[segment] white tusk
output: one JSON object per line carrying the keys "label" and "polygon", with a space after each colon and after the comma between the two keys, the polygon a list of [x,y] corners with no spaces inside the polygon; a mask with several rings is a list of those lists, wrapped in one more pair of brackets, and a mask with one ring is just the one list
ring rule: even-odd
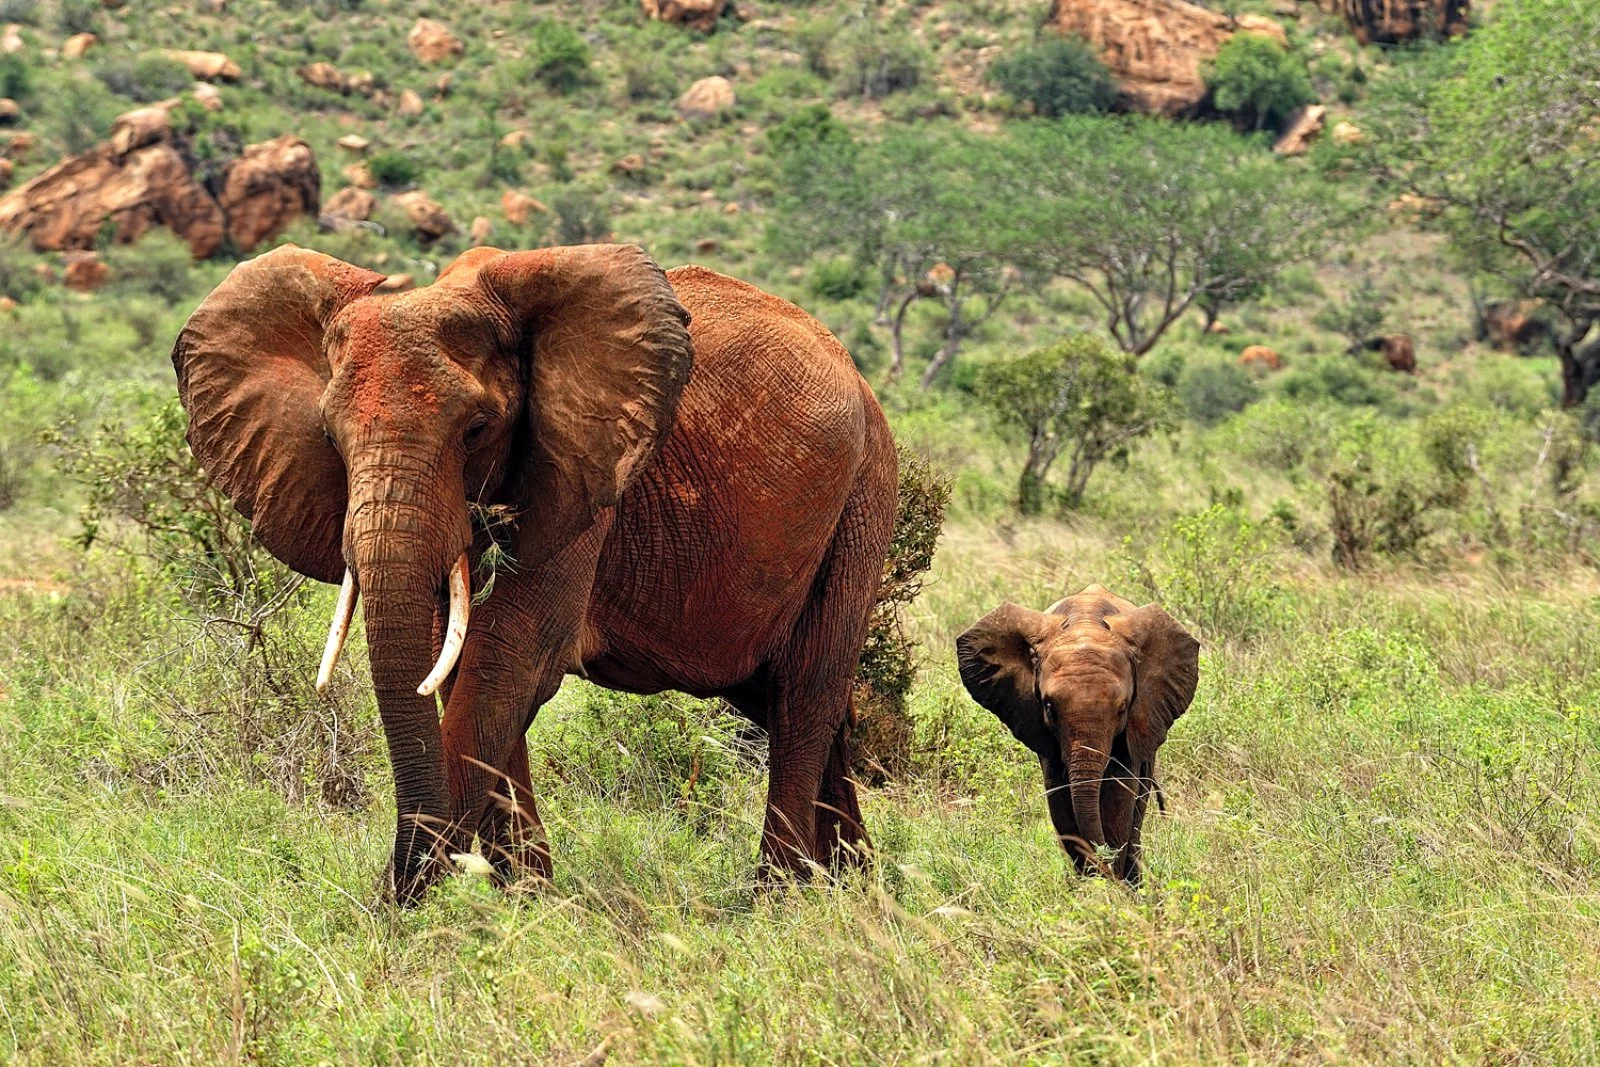
{"label": "white tusk", "polygon": [[449,581],[450,604],[448,621],[439,658],[432,671],[417,689],[420,696],[431,696],[455,667],[463,647],[470,615],[470,571],[467,553],[463,552],[450,572]]}
{"label": "white tusk", "polygon": [[347,638],[358,594],[353,572],[346,568],[339,596],[330,628],[316,683],[316,690],[319,695],[325,694],[331,682],[333,672],[338,662]]}

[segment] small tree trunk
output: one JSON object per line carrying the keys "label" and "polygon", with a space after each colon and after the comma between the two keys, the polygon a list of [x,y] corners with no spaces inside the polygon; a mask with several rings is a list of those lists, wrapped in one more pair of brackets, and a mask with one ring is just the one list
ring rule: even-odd
{"label": "small tree trunk", "polygon": [[913,287],[901,301],[891,324],[891,345],[892,361],[885,379],[890,382],[898,381],[904,370],[903,329],[904,321],[908,308],[918,297],[918,291]]}
{"label": "small tree trunk", "polygon": [[929,388],[944,368],[955,356],[966,331],[966,326],[961,313],[962,304],[959,289],[960,280],[959,276],[950,284],[946,302],[948,316],[944,333],[946,338],[923,375],[921,385],[924,390]]}
{"label": "small tree trunk", "polygon": [[1058,451],[1058,444],[1053,433],[1035,433],[1030,443],[1028,456],[1020,477],[1018,507],[1021,515],[1037,515],[1042,513],[1045,479]]}
{"label": "small tree trunk", "polygon": [[1571,409],[1583,404],[1591,387],[1600,381],[1600,338],[1583,345],[1582,341],[1590,327],[1586,321],[1556,340],[1556,346],[1561,368],[1563,392],[1561,405],[1563,409]]}

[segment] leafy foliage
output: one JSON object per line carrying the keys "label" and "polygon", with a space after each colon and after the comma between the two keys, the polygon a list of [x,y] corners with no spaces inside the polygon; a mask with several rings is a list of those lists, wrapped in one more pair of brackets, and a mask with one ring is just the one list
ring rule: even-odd
{"label": "leafy foliage", "polygon": [[1447,234],[1460,252],[1484,271],[1501,276],[1513,290],[1547,300],[1566,322],[1557,343],[1563,371],[1563,405],[1578,406],[1600,377],[1600,346],[1584,346],[1600,314],[1600,232],[1592,223],[1600,209],[1600,141],[1592,133],[1600,108],[1592,87],[1600,76],[1600,7],[1557,0],[1530,0],[1503,9],[1488,25],[1461,42],[1443,46],[1397,71],[1374,92],[1373,137],[1350,151],[1393,191],[1407,193],[1429,209],[1424,217]]}
{"label": "leafy foliage", "polygon": [[1105,312],[1107,331],[1127,353],[1143,356],[1197,300],[1233,301],[1255,291],[1289,265],[1312,258],[1328,245],[1349,213],[1338,192],[1244,144],[1225,128],[1138,119],[1116,122],[1082,117],[1028,125],[1013,134],[1002,174],[996,180],[1018,236],[1017,254],[1032,260],[1041,271],[1069,279],[1088,291]]}
{"label": "leafy foliage", "polygon": [[1048,118],[1071,114],[1108,112],[1116,102],[1116,85],[1105,66],[1084,41],[1072,37],[1047,36],[1031,45],[995,60],[989,68],[988,79],[1016,99],[1030,103],[1036,114]]}
{"label": "leafy foliage", "polygon": [[896,520],[858,669],[853,699],[857,722],[854,734],[857,769],[869,781],[901,775],[907,769],[914,729],[905,707],[920,663],[917,647],[906,629],[904,613],[920,593],[941,534],[951,492],[951,481],[926,459],[902,445],[897,450],[899,473]]}
{"label": "leafy foliage", "polygon": [[1059,455],[1066,452],[1069,463],[1067,481],[1061,492],[1062,507],[1073,509],[1080,505],[1091,474],[1103,461],[1123,459],[1134,440],[1173,427],[1174,406],[1168,389],[1132,372],[1126,357],[1094,335],[1077,334],[1053,346],[1014,359],[994,362],[979,368],[973,387],[976,398],[990,410],[1002,430],[1025,441],[1029,452],[1019,481],[1018,506],[1025,515],[1041,511],[1048,473]]}
{"label": "leafy foliage", "polygon": [[544,19],[534,24],[531,36],[529,54],[532,60],[533,73],[547,88],[559,93],[572,93],[591,80],[591,60],[589,47],[578,32],[566,23],[551,19]]}
{"label": "leafy foliage", "polygon": [[1259,34],[1240,32],[1230,37],[1219,50],[1207,80],[1217,109],[1238,115],[1257,130],[1281,122],[1296,108],[1316,99],[1304,63],[1274,40]]}

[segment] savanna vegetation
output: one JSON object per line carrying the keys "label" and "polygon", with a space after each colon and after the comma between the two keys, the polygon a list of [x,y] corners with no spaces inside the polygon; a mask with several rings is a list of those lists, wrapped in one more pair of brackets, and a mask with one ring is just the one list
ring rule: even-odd
{"label": "savanna vegetation", "polygon": [[[60,286],[61,257],[8,238],[0,250],[0,824],[0,1062],[59,1063],[1590,1063],[1600,1060],[1600,433],[1597,238],[1600,8],[1567,0],[1500,2],[1456,40],[1380,49],[1310,2],[1285,17],[1287,45],[1231,45],[1209,69],[1211,100],[1189,121],[1124,115],[1092,50],[1050,36],[1033,1],[756,3],[703,32],[646,20],[632,0],[439,6],[408,0],[238,0],[124,8],[70,0],[0,0],[25,47],[0,56],[0,87],[36,140],[16,164],[18,182],[106,138],[116,114],[190,89],[165,48],[215,48],[243,68],[216,111],[185,105],[179,118],[201,163],[288,131],[312,144],[327,200],[349,180],[338,137],[361,134],[381,202],[371,224],[326,233],[306,218],[280,237],[422,284],[473,242],[464,220],[485,216],[501,248],[613,238],[641,243],[666,266],[696,260],[793,299],[831,327],[878,393],[902,448],[901,515],[860,683],[863,807],[877,856],[867,870],[768,891],[754,885],[765,782],[763,738],[708,701],[612,694],[573,678],[539,716],[528,742],[556,865],[554,884],[495,889],[473,856],[418,908],[394,909],[376,889],[395,815],[360,629],[326,698],[312,686],[334,590],[296,579],[264,553],[188,455],[167,352],[186,316],[239,258],[231,248],[201,262],[164,229],[100,249],[110,281],[88,296]],[[1002,600],[1039,608],[1092,582],[1165,607],[1202,639],[1200,692],[1162,750],[1163,811],[1147,822],[1140,888],[1074,876],[1050,832],[1036,762],[960,686],[953,638]],[[1269,134],[1313,96],[1357,133],[1278,156]],[[1476,318],[1487,301],[1521,301],[1549,330],[1522,352],[1494,350]],[[318,60],[423,100],[416,115],[309,84],[296,72]],[[419,15],[445,21],[466,47],[449,68],[422,66],[404,42]],[[695,80],[716,74],[734,83],[732,108],[682,118],[673,103]],[[388,198],[422,188],[463,224],[434,239]],[[514,224],[497,207],[508,189],[546,205]],[[80,60],[58,54],[69,33],[99,36]],[[1389,339],[1404,334],[1416,372],[1394,370]],[[1234,16],[1284,7],[1240,0]]]}

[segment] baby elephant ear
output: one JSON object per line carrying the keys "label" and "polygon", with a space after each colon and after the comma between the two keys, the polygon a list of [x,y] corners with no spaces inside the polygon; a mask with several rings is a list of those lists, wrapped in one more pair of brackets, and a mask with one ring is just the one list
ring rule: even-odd
{"label": "baby elephant ear", "polygon": [[1050,623],[1049,616],[1006,602],[982,618],[956,640],[958,667],[964,685],[974,700],[997,716],[1025,746],[1040,754],[1054,753],[1059,757],[1059,747],[1045,721],[1037,692],[1035,642],[1044,635]]}
{"label": "baby elephant ear", "polygon": [[1126,738],[1136,773],[1149,774],[1157,751],[1173,723],[1190,705],[1197,690],[1199,642],[1159,606],[1153,604],[1106,617],[1106,622],[1134,646],[1135,694],[1129,710]]}
{"label": "baby elephant ear", "polygon": [[341,545],[347,488],[343,461],[325,435],[319,405],[330,374],[323,350],[324,329],[343,306],[370,293],[384,276],[290,244],[237,266],[189,318],[171,352],[181,401],[189,414],[188,443],[203,468],[243,515],[252,520],[255,535],[272,554],[299,573],[327,582],[339,582],[344,572]]}
{"label": "baby elephant ear", "polygon": [[525,517],[519,562],[530,566],[554,555],[590,526],[597,511],[614,505],[655,454],[673,426],[679,398],[689,378],[693,355],[687,315],[662,270],[641,248],[623,245],[587,245],[502,254],[480,263],[478,279],[509,312],[521,332],[521,349],[527,362],[527,452],[515,460],[509,479]]}

